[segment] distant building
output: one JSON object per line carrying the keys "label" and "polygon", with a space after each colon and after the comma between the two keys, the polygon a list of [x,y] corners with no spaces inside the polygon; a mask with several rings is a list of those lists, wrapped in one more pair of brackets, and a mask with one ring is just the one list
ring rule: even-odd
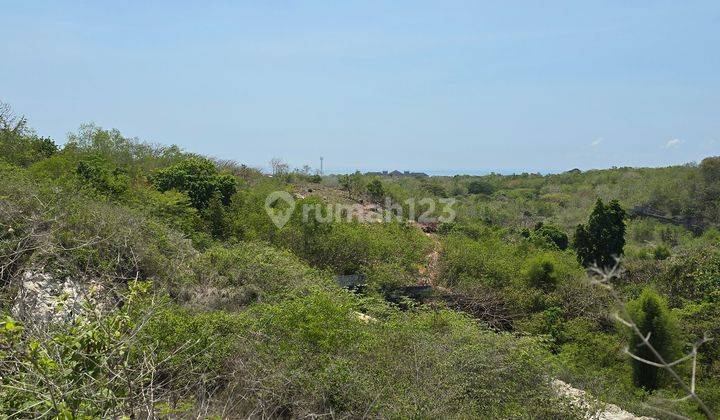
{"label": "distant building", "polygon": [[387,170],[380,172],[367,172],[366,175],[371,176],[392,177],[396,177],[400,178],[403,177],[407,177],[426,178],[430,176],[425,173],[421,172],[415,172],[405,171],[403,172],[396,170],[389,172]]}

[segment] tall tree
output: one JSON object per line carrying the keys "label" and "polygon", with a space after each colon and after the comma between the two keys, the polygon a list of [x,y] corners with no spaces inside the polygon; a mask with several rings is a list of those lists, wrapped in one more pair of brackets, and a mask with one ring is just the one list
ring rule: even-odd
{"label": "tall tree", "polygon": [[[669,310],[665,301],[652,288],[645,288],[637,299],[628,303],[627,308],[630,315],[640,331],[645,336],[649,335],[650,344],[663,358],[667,362],[671,362],[679,354],[677,325]],[[636,385],[649,390],[653,390],[659,388],[661,368],[633,359],[633,378]],[[637,334],[630,332],[630,347],[636,355],[643,359],[657,363],[661,363],[649,348],[643,344],[642,340]]]}
{"label": "tall tree", "polygon": [[601,199],[598,199],[587,224],[581,224],[577,226],[574,238],[574,246],[576,250],[578,260],[585,268],[594,264],[600,267],[607,267],[613,265],[616,257],[620,257],[624,252],[626,226],[625,222],[626,214],[616,199],[605,205]]}

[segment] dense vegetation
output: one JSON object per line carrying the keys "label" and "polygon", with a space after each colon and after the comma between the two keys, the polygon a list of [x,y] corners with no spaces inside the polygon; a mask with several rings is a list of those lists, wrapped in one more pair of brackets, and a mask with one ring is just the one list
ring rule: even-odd
{"label": "dense vegetation", "polygon": [[[11,417],[158,416],[293,417],[321,415],[359,417],[572,418],[584,415],[552,390],[551,380],[557,377],[638,414],[666,417],[657,407],[694,418],[702,415],[694,401],[666,402],[685,395],[662,370],[633,362],[620,351],[626,345],[636,348],[637,339],[611,317],[617,292],[636,322],[670,360],[705,333],[720,334],[720,187],[720,158],[708,158],[699,165],[651,169],[626,168],[547,175],[530,174],[417,178],[377,178],[357,174],[321,177],[304,170],[291,171],[280,161],[273,161],[273,177],[234,162],[216,160],[124,137],[120,132],[87,124],[60,146],[37,135],[6,109],[0,122],[0,373],[0,414]],[[385,203],[385,196],[407,214],[409,197],[454,198],[457,218],[427,235],[413,221],[400,218],[378,224],[355,220],[305,221],[298,205],[285,226],[277,227],[265,212],[265,199],[272,191],[288,191],[323,215],[336,203]],[[698,349],[697,393],[715,412],[720,411],[720,345],[716,340]],[[625,271],[613,280],[612,291],[589,284],[584,265],[609,266],[622,254]],[[363,274],[367,284],[351,291],[341,288],[333,279],[340,274]],[[630,208],[646,204],[677,223],[631,216]],[[415,296],[405,290],[416,284],[432,284],[434,296]],[[689,379],[690,363],[676,365],[679,375]]]}

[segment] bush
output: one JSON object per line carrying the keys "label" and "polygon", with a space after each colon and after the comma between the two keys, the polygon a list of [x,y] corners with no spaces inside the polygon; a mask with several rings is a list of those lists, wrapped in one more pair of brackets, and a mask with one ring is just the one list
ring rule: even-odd
{"label": "bush", "polygon": [[364,269],[363,273],[366,277],[366,283],[371,290],[380,291],[390,291],[398,288],[416,283],[416,279],[407,268],[396,262],[389,261],[387,262],[379,262],[371,266]]}
{"label": "bush", "polygon": [[235,416],[250,412],[263,416],[305,417],[310,413],[331,412],[338,416],[392,418],[410,417],[469,418],[486,416],[496,418],[553,417],[570,415],[562,403],[554,398],[548,384],[548,354],[536,340],[482,330],[471,319],[450,311],[413,311],[404,313],[384,307],[375,314],[374,303],[366,309],[373,319],[365,322],[358,317],[359,302],[347,292],[331,293],[317,291],[305,296],[271,305],[259,305],[249,312],[246,346],[238,359],[235,377],[242,382],[236,388],[245,392],[241,399],[246,404]]}
{"label": "bush", "polygon": [[375,179],[368,183],[366,187],[367,191],[370,196],[374,201],[379,202],[383,200],[385,196],[385,191],[383,187],[382,183],[379,179]]}
{"label": "bush", "polygon": [[664,260],[670,257],[671,256],[671,252],[669,248],[665,245],[659,245],[654,248],[653,253],[655,259],[658,260]]}
{"label": "bush", "polygon": [[143,349],[153,349],[155,358],[165,361],[155,374],[161,377],[172,378],[172,387],[179,389],[190,388],[207,392],[225,380],[227,364],[237,350],[242,324],[240,316],[222,311],[195,311],[176,305],[167,303],[163,306],[155,304],[154,312],[145,325],[139,332],[138,339]]}
{"label": "bush", "polygon": [[194,403],[194,396],[209,391],[200,385],[207,378],[204,374],[220,372],[219,365],[227,350],[234,343],[229,337],[235,328],[218,328],[229,324],[222,318],[207,316],[175,322],[184,313],[174,310],[158,316],[159,302],[149,295],[150,283],[133,282],[122,297],[123,305],[105,314],[103,309],[89,304],[73,322],[40,329],[38,325],[23,326],[9,317],[0,317],[0,371],[0,416],[32,418],[117,418],[125,416],[153,417],[160,405],[175,403],[188,399]]}
{"label": "bush", "polygon": [[76,166],[75,173],[82,183],[89,186],[98,193],[105,196],[113,198],[121,198],[127,194],[130,188],[130,179],[122,169],[115,167],[98,157],[90,159],[82,160]]}
{"label": "bush", "polygon": [[[666,302],[651,288],[645,288],[639,297],[627,304],[628,312],[640,331],[645,336],[650,335],[650,342],[667,363],[673,361],[679,353],[678,341],[679,333],[675,319],[668,310]],[[657,389],[661,383],[661,369],[633,359],[632,363],[634,380],[637,386],[650,390]],[[629,331],[630,348],[638,357],[657,363],[661,363],[647,347],[642,345],[642,339],[635,334]]]}
{"label": "bush", "polygon": [[495,187],[490,183],[486,181],[480,180],[471,181],[468,185],[468,193],[473,194],[479,194],[490,195],[494,193]]}
{"label": "bush", "polygon": [[161,191],[175,190],[187,193],[194,207],[200,210],[204,209],[214,195],[218,194],[223,204],[228,205],[237,187],[235,178],[228,174],[218,174],[215,165],[209,160],[196,157],[190,157],[177,164],[157,171],[152,178],[153,184]]}
{"label": "bush", "polygon": [[298,211],[291,220],[280,232],[276,240],[277,245],[288,248],[315,266],[331,269],[339,274],[352,274],[381,261],[392,261],[400,264],[407,269],[421,262],[429,250],[431,242],[420,229],[400,222],[367,224],[358,222],[318,223],[311,217],[310,223],[302,221]]}
{"label": "bush", "polygon": [[538,244],[550,244],[560,250],[564,250],[567,249],[569,242],[568,236],[561,230],[555,226],[539,222],[535,227],[530,237]]}
{"label": "bush", "polygon": [[439,278],[445,285],[456,286],[463,284],[478,282],[488,285],[503,286],[510,284],[518,271],[518,266],[521,264],[512,247],[495,234],[491,234],[476,241],[464,235],[457,233],[452,233],[445,238],[438,263]]}
{"label": "bush", "polygon": [[547,255],[540,255],[528,260],[526,269],[525,270],[525,275],[529,285],[533,287],[548,291],[554,289],[558,281],[558,277],[555,268],[555,260]]}
{"label": "bush", "polygon": [[231,246],[215,246],[202,253],[196,264],[197,282],[202,290],[206,290],[210,287],[224,289],[241,294],[245,291],[254,291],[254,296],[246,302],[236,302],[243,305],[255,300],[273,300],[286,297],[295,291],[302,290],[312,285],[331,285],[331,280],[328,274],[311,268],[288,251],[282,251],[264,244],[244,242]]}

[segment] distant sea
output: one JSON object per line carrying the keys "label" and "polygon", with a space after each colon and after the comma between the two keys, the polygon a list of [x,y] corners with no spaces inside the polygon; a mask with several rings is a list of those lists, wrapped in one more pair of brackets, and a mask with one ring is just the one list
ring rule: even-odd
{"label": "distant sea", "polygon": [[[556,170],[530,171],[527,169],[461,169],[433,170],[411,169],[397,168],[398,171],[422,172],[432,176],[449,176],[462,175],[481,176],[493,173],[507,175],[526,173],[537,173],[544,174],[565,172],[561,170]],[[385,170],[389,172],[396,170],[396,168],[377,170],[379,169],[358,169],[332,168],[324,171],[326,175],[333,174],[347,174],[359,171],[362,173],[371,172],[377,172]]]}

